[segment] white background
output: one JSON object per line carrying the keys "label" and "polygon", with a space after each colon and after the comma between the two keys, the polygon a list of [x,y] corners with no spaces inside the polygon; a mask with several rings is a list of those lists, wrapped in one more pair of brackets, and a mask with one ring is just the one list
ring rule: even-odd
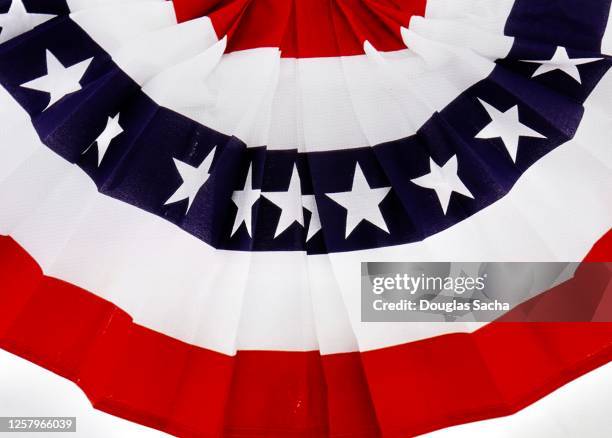
{"label": "white background", "polygon": [[[464,425],[443,430],[427,435],[428,438],[470,438],[513,437],[529,438],[558,437],[607,438],[612,437],[612,363],[572,382],[513,416]],[[77,416],[77,433],[51,433],[54,438],[69,437],[98,438],[127,437],[146,438],[169,436],[155,430],[140,426],[93,409],[85,396],[75,384],[20,358],[0,350],[0,416]],[[21,433],[14,438],[39,438],[45,434],[33,434]]]}

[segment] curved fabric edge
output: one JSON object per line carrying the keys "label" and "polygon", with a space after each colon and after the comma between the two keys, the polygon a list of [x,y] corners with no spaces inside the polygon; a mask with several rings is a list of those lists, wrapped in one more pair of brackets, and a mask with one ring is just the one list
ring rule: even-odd
{"label": "curved fabric edge", "polygon": [[[43,275],[35,261],[10,238],[0,236],[0,309],[0,346],[77,383],[97,409],[179,436],[268,437],[405,437],[463,423],[512,414],[572,380],[612,360],[612,323],[492,323],[471,334],[452,334],[368,352],[322,355],[318,352],[239,351],[232,357],[184,343],[134,323],[129,315],[111,303],[73,285]],[[610,231],[590,253],[588,260],[609,260],[612,235]],[[610,270],[603,274],[602,293],[611,296]],[[612,302],[608,299],[593,312],[611,312]],[[564,293],[562,284],[541,296],[556,296]],[[583,270],[582,279],[593,277],[593,272]]]}

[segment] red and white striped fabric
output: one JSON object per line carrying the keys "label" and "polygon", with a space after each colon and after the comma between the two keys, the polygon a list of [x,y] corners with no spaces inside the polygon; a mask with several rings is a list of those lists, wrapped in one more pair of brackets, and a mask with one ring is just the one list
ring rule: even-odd
{"label": "red and white striped fabric", "polygon": [[[610,0],[599,0],[579,11],[571,10],[572,1],[518,0],[174,0],[58,0],[42,6],[33,0],[10,0],[0,15],[0,346],[76,382],[96,408],[179,436],[228,437],[406,437],[449,426],[513,413],[612,358],[612,275],[608,265],[582,265],[570,282],[541,293],[538,300],[569,300],[568,291],[580,284],[592,300],[582,300],[575,310],[589,313],[597,323],[366,323],[361,321],[360,261],[612,261],[612,148],[612,102]],[[438,185],[418,188],[411,181],[456,160],[455,184],[444,201]],[[359,207],[334,201],[333,195],[355,192],[359,174],[366,187]],[[426,145],[427,156],[408,157],[413,141]],[[384,187],[392,196],[374,201],[367,196]],[[204,177],[188,173],[207,165]],[[464,167],[469,157],[481,167]],[[519,114],[507,125],[513,107]]]}

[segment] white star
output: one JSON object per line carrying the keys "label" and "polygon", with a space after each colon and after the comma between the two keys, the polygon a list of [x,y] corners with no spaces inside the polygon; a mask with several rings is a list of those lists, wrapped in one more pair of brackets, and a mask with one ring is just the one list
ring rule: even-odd
{"label": "white star", "polygon": [[45,110],[68,94],[81,90],[81,86],[79,82],[81,80],[93,58],[82,61],[69,67],[64,67],[54,55],[47,49],[46,54],[47,74],[43,76],[22,84],[21,87],[50,93],[50,101]]}
{"label": "white star", "polygon": [[252,165],[250,166],[243,190],[235,190],[231,198],[238,208],[231,235],[233,236],[244,221],[249,236],[252,236],[252,207],[259,198],[261,193],[261,189],[253,189],[252,178]]}
{"label": "white star", "polygon": [[311,212],[311,217],[308,229],[306,241],[307,243],[322,227],[315,197],[314,195],[302,195],[302,204],[304,208]]}
{"label": "white star", "polygon": [[301,198],[300,178],[296,166],[294,166],[288,190],[284,192],[265,192],[260,194],[281,208],[281,214],[276,229],[274,239],[283,232],[296,221],[301,225],[304,226],[303,208]]}
{"label": "white star", "polygon": [[436,194],[444,212],[446,215],[452,192],[456,192],[471,198],[475,198],[462,182],[457,173],[458,167],[458,163],[456,155],[448,160],[443,166],[438,166],[434,160],[430,157],[430,173],[411,180],[414,183],[422,187],[435,190]]}
{"label": "white star", "polygon": [[168,200],[164,204],[165,206],[188,198],[188,207],[185,214],[188,213],[197,194],[202,186],[205,184],[209,177],[210,168],[215,154],[216,146],[206,157],[197,168],[174,158],[173,160],[183,182]]}
{"label": "white star", "polygon": [[498,110],[483,100],[478,99],[485,109],[492,121],[476,135],[475,138],[484,139],[501,138],[513,161],[516,161],[520,136],[539,138],[547,138],[519,121],[519,115],[518,106],[515,106],[504,112]]}
{"label": "white star", "polygon": [[29,13],[21,0],[13,0],[9,9],[6,13],[0,14],[0,43],[4,42],[10,39],[28,31],[56,16],[51,14]]}
{"label": "white star", "polygon": [[541,64],[531,77],[535,77],[555,70],[560,70],[571,77],[579,83],[581,83],[581,78],[579,70],[577,66],[602,60],[604,58],[569,58],[567,51],[564,47],[557,47],[552,59],[548,60],[522,60],[522,62],[535,63]]}
{"label": "white star", "polygon": [[119,123],[119,113],[114,117],[108,117],[106,126],[101,134],[97,138],[83,153],[85,153],[95,144],[97,145],[98,153],[98,165],[99,167],[113,139],[123,132],[124,132],[122,128]]}
{"label": "white star", "polygon": [[345,238],[347,238],[363,219],[369,222],[388,233],[390,233],[380,210],[379,205],[392,189],[390,187],[376,188],[372,189],[369,185],[358,163],[355,170],[351,191],[338,193],[327,193],[326,195],[347,210]]}

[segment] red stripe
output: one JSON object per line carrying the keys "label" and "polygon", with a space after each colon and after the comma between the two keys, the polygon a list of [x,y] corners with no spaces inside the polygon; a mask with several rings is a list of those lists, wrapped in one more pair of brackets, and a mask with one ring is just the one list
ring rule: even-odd
{"label": "red stripe", "polygon": [[[235,358],[196,347],[135,324],[128,314],[103,299],[70,284],[44,276],[35,261],[10,238],[0,238],[0,346],[74,381],[83,389],[96,408],[179,436],[242,437],[405,437],[456,424],[510,414],[569,381],[612,360],[612,323],[493,323],[472,334],[453,334],[369,352],[321,356],[316,352],[284,352],[240,351]],[[599,271],[597,296],[610,291],[610,271],[606,281]],[[591,285],[592,271],[581,268],[573,281]],[[545,293],[551,295],[565,294],[562,286]],[[603,241],[612,241],[612,232]]]}
{"label": "red stripe", "polygon": [[391,0],[283,0],[173,0],[177,18],[181,22],[204,16],[209,16],[219,38],[228,35],[228,52],[263,47],[279,47],[283,57],[299,58],[314,57],[330,57],[363,54],[363,44],[367,39],[377,50],[388,51],[405,49],[400,33],[400,26],[407,27],[413,15],[424,15],[426,0],[403,1]]}

